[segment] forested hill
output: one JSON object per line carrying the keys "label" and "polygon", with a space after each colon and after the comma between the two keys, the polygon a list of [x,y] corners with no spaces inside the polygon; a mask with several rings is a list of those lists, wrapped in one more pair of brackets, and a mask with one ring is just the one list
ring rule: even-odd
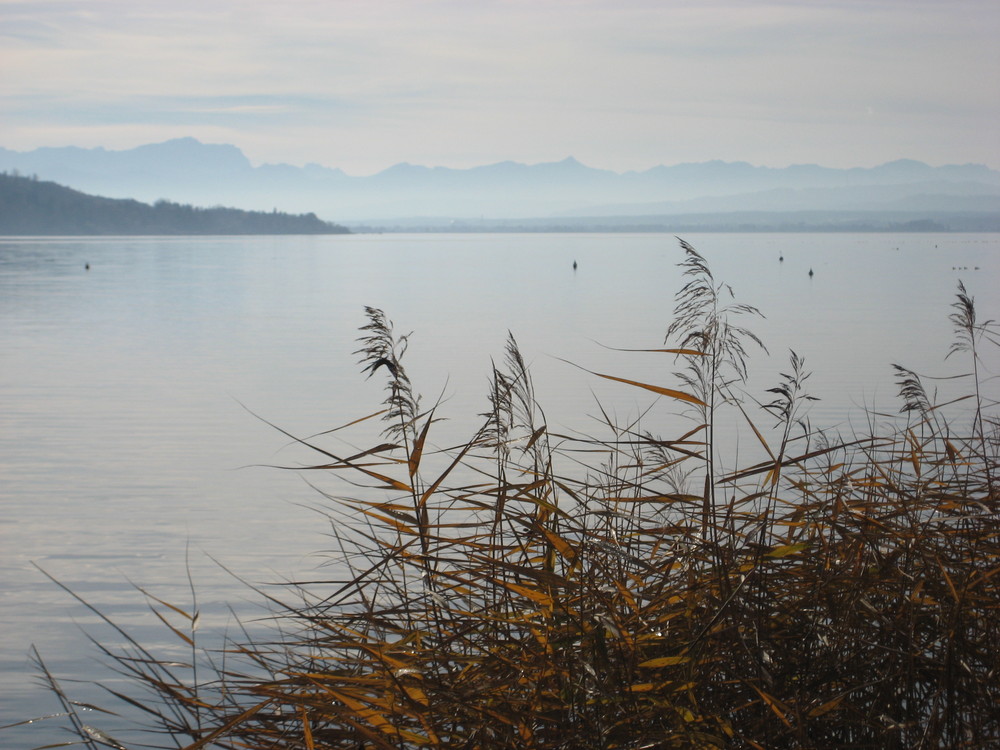
{"label": "forested hill", "polygon": [[345,227],[320,220],[315,214],[292,215],[288,213],[247,211],[229,208],[200,208],[163,201],[150,205],[133,200],[103,198],[82,193],[55,183],[0,172],[0,235],[202,235],[275,234],[338,234],[350,232]]}

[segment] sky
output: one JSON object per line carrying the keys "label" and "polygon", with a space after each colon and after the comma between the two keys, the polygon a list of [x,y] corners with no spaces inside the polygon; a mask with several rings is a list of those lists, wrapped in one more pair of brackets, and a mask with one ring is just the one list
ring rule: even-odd
{"label": "sky", "polygon": [[809,162],[834,167],[873,166],[902,157],[940,164],[980,163],[1000,170],[1000,3],[995,0],[776,0],[269,0],[0,0],[0,147],[22,151],[44,146],[76,146],[120,150],[180,137],[237,145],[253,163],[323,164],[360,177],[401,162],[462,168],[508,160],[534,164],[573,157],[590,166],[619,172],[718,159],[778,167]]}

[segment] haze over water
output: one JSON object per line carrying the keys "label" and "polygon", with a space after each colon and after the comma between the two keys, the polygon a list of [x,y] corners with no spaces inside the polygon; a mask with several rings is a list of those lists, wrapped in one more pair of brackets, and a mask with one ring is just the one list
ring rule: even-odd
{"label": "haze over water", "polygon": [[[330,547],[318,509],[329,503],[295,474],[262,464],[297,464],[288,439],[249,412],[305,438],[380,409],[383,380],[363,378],[354,353],[365,304],[384,309],[401,334],[414,331],[404,363],[425,404],[444,399],[430,440],[443,448],[471,435],[485,410],[491,358],[501,361],[508,329],[515,335],[535,377],[536,392],[554,432],[599,432],[597,399],[623,422],[653,403],[652,394],[601,380],[575,367],[676,388],[668,355],[609,350],[660,348],[682,282],[678,240],[663,234],[535,235],[406,235],[246,238],[1,239],[0,244],[0,615],[0,725],[59,708],[32,680],[27,651],[34,642],[55,674],[66,678],[104,675],[93,663],[94,651],[72,622],[94,619],[31,566],[37,563],[104,611],[157,638],[128,579],[169,600],[186,601],[185,552],[187,545],[202,608],[214,628],[226,623],[225,602],[244,612],[253,595],[206,558],[206,552],[253,582],[325,575],[314,552]],[[959,278],[976,299],[981,319],[1000,319],[1000,234],[686,235],[708,261],[718,281],[732,284],[737,301],[757,306],[767,318],[742,320],[765,342],[771,354],[752,352],[750,393],[761,400],[787,366],[789,347],[805,358],[809,392],[821,399],[809,412],[814,428],[865,429],[864,407],[897,412],[892,362],[932,376],[965,372],[967,362],[943,359],[953,338],[948,318]],[[676,404],[660,401],[643,419],[643,428],[673,438],[693,426]],[[346,434],[354,447],[367,447],[376,424]],[[745,430],[737,438],[748,463],[754,440]],[[17,734],[42,745],[40,730],[27,728]],[[1000,371],[995,349],[985,363],[990,375]],[[996,379],[985,395],[1000,397]]]}

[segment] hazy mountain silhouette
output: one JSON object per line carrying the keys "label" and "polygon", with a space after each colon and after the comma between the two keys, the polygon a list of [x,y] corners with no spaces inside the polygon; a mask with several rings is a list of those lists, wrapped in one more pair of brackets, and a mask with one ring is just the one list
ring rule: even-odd
{"label": "hazy mountain silhouette", "polygon": [[620,173],[589,167],[573,159],[530,165],[508,161],[463,170],[401,163],[370,176],[351,176],[338,169],[312,164],[300,168],[283,164],[254,166],[236,146],[203,144],[191,137],[119,151],[70,147],[17,152],[0,148],[0,170],[16,170],[92,193],[152,202],[161,199],[204,205],[226,205],[257,210],[313,211],[322,217],[344,223],[401,217],[504,218],[533,218],[557,216],[617,216],[711,212],[844,210],[1000,212],[1000,172],[978,164],[932,167],[917,161],[901,160],[870,168],[835,169],[811,164],[774,168],[719,161],[673,165]]}

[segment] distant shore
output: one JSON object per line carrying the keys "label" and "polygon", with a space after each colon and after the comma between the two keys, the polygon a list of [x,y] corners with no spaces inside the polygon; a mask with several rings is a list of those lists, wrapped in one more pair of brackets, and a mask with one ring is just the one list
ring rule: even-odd
{"label": "distant shore", "polygon": [[346,227],[321,220],[313,213],[297,215],[279,212],[260,212],[221,207],[203,208],[163,201],[150,205],[127,199],[113,199],[89,195],[55,183],[22,176],[0,173],[0,235],[19,236],[200,235],[301,234],[346,234],[350,232]]}
{"label": "distant shore", "polygon": [[410,217],[348,221],[341,224],[321,220],[315,213],[295,214],[220,207],[203,208],[161,200],[151,205],[134,200],[94,196],[55,183],[15,174],[0,173],[0,236],[248,235],[382,233],[731,233],[1000,232],[1000,212],[976,210],[964,211],[750,211],[674,214],[529,217],[522,218]]}
{"label": "distant shore", "polygon": [[406,218],[361,222],[346,222],[352,231],[358,233],[571,233],[575,232],[612,233],[785,233],[851,233],[884,232],[908,233],[923,232],[1000,232],[1000,213],[980,212],[855,212],[833,211],[769,212],[768,211],[671,215],[490,219]]}

